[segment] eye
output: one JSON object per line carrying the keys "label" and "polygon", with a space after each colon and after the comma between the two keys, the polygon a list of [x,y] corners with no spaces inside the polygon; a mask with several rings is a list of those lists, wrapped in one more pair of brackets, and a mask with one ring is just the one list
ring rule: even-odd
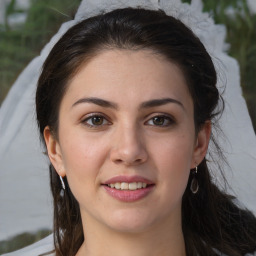
{"label": "eye", "polygon": [[157,115],[159,116],[155,116],[151,118],[151,119],[146,122],[146,124],[154,126],[166,127],[169,126],[174,123],[174,121],[171,117],[163,115]]}
{"label": "eye", "polygon": [[89,115],[91,116],[84,118],[86,119],[83,119],[82,123],[90,127],[98,127],[110,124],[110,123],[105,117],[101,115],[93,114],[94,115]]}

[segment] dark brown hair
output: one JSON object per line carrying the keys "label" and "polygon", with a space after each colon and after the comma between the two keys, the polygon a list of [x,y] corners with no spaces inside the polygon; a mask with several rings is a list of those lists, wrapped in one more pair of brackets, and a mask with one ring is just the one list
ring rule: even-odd
{"label": "dark brown hair", "polygon": [[[198,38],[180,21],[167,15],[161,10],[157,11],[141,9],[124,8],[126,9],[119,9],[84,20],[67,31],[53,48],[45,62],[38,83],[36,98],[36,105],[38,124],[42,138],[44,129],[48,125],[57,138],[58,134],[58,123],[59,107],[70,80],[76,73],[84,62],[97,55],[100,51],[110,49],[123,49],[138,50],[149,49],[179,66],[185,76],[194,105],[194,119],[196,131],[200,130],[201,125],[210,120],[214,123],[217,115],[221,111],[217,108],[221,98],[216,87],[216,72],[211,58]],[[198,167],[198,179],[200,188],[197,194],[192,194],[189,188],[191,177],[184,195],[182,205],[182,224],[186,247],[187,255],[194,256],[215,255],[219,252],[234,256],[240,256],[256,250],[256,220],[253,214],[236,206],[231,197],[220,191],[211,179],[205,158]],[[54,167],[50,165],[51,188],[54,200],[54,234],[56,255],[74,256],[84,240],[79,206],[68,185],[66,178],[64,178],[66,189],[63,196],[60,181]]]}

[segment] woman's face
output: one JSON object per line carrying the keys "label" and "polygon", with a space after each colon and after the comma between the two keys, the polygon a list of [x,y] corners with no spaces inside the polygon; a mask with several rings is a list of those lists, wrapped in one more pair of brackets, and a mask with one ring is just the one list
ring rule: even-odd
{"label": "woman's face", "polygon": [[101,227],[128,232],[135,232],[144,231],[162,225],[167,226],[181,223],[181,200],[188,181],[190,170],[200,163],[206,152],[210,131],[209,125],[202,128],[198,135],[195,135],[193,103],[181,70],[176,65],[149,51],[109,50],[100,53],[89,62],[82,67],[72,80],[61,103],[59,115],[59,121],[58,142],[51,134],[48,128],[45,129],[45,137],[50,158],[60,176],[66,176],[70,187],[80,206],[83,223],[89,226],[92,222],[95,227]]}

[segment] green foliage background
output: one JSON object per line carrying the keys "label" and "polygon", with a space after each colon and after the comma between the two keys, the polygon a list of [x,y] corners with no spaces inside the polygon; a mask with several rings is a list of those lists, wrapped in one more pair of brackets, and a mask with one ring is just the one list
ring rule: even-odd
{"label": "green foliage background", "polygon": [[[15,13],[19,13],[24,11],[15,8],[15,0],[12,0],[10,4],[7,8],[5,25],[0,26],[0,105],[17,76],[31,59],[38,55],[43,46],[47,43],[49,39],[57,30],[62,22],[72,19],[81,0],[31,0],[31,4],[25,24],[12,28],[9,26],[7,21],[9,16]],[[216,23],[225,24],[227,28],[227,41],[230,45],[229,54],[237,59],[240,65],[241,75],[241,83],[243,91],[253,123],[256,132],[256,81],[255,77],[256,71],[256,14],[252,15],[249,10],[245,0],[203,0],[204,6],[204,10],[210,12],[215,19]],[[227,15],[225,10],[229,7],[234,7],[234,13],[233,17]],[[191,2],[191,0],[183,0],[183,2]]]}
{"label": "green foliage background", "polygon": [[[5,24],[0,26],[0,104],[1,104],[18,75],[29,62],[33,58],[38,55],[43,47],[56,32],[61,24],[66,21],[73,19],[81,0],[31,0],[31,6],[29,9],[27,18],[25,23],[15,27],[11,27],[8,23],[8,17],[13,14],[25,12],[22,10],[15,8],[15,0],[12,0],[6,10]],[[227,41],[230,45],[229,54],[237,59],[240,65],[241,73],[241,84],[253,122],[254,128],[256,131],[256,28],[256,15],[251,15],[245,0],[203,0],[204,6],[204,10],[210,12],[215,19],[216,23],[225,24],[227,28]],[[8,241],[4,241],[0,242],[0,253],[12,251],[34,242],[40,239],[49,233],[49,231],[40,231],[35,234],[22,234]],[[234,7],[234,17],[228,16],[225,11],[230,6]],[[183,2],[191,2],[191,0],[183,0]]]}
{"label": "green foliage background", "polygon": [[16,0],[12,0],[10,4],[7,7],[5,20],[5,24],[0,26],[0,104],[6,96],[11,86],[14,82],[18,75],[35,56],[39,55],[41,49],[57,31],[59,27],[63,22],[73,19],[81,0],[31,0],[31,6],[28,11],[28,15],[25,23],[19,26],[11,27],[8,23],[8,17],[14,14],[24,12],[24,10],[16,9],[15,4]]}
{"label": "green foliage background", "polygon": [[[243,92],[243,96],[245,97],[250,115],[254,126],[254,131],[256,131],[256,14],[251,14],[248,8],[246,0],[202,0],[204,6],[204,10],[210,13],[213,17],[216,23],[221,24],[225,24],[227,29],[227,36],[226,40],[230,47],[227,53],[238,60],[240,66],[241,84]],[[232,16],[226,14],[226,9],[232,7],[234,12]],[[183,0],[183,2],[191,3],[191,0]]]}

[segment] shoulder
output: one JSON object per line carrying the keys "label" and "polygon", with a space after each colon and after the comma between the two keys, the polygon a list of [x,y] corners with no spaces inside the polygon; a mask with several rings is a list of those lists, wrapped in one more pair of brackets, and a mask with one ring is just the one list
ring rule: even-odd
{"label": "shoulder", "polygon": [[[17,251],[10,253],[1,255],[4,256],[38,256],[38,255],[52,251],[54,248],[53,239],[53,235],[51,235],[29,246]],[[52,256],[56,255],[53,253],[51,253],[46,256]]]}

